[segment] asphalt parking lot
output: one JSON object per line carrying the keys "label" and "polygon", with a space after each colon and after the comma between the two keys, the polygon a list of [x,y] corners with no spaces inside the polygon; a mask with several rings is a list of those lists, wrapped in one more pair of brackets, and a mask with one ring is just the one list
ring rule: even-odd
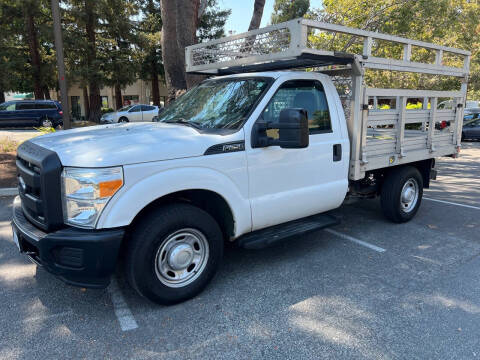
{"label": "asphalt parking lot", "polygon": [[195,299],[170,307],[157,306],[139,297],[119,277],[107,290],[87,290],[67,286],[19,255],[13,243],[9,224],[12,198],[0,198],[0,359],[124,358],[145,359],[254,359],[258,358],[305,359],[474,359],[480,357],[480,142],[465,144],[461,159],[442,159],[438,164],[439,178],[425,194],[425,199],[416,218],[410,223],[399,225],[389,223],[381,215],[378,201],[372,200],[346,205],[334,212],[343,221],[331,231],[320,231],[265,250],[227,250],[223,267],[208,289]]}

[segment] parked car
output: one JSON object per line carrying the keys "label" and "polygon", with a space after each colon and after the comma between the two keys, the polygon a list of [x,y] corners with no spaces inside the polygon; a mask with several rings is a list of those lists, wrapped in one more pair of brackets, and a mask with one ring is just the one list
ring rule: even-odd
{"label": "parked car", "polygon": [[15,101],[10,101],[0,104],[0,127],[30,127],[34,126],[51,127],[57,127],[63,125],[62,108],[59,102],[52,100],[19,100]]}
{"label": "parked car", "polygon": [[474,111],[470,111],[469,113],[465,112],[464,122],[462,130],[462,140],[471,139],[480,139],[480,107]]}
{"label": "parked car", "polygon": [[109,123],[132,122],[151,122],[154,116],[158,115],[159,110],[158,106],[141,104],[131,105],[122,108],[114,112],[104,114],[101,118],[101,123]]}

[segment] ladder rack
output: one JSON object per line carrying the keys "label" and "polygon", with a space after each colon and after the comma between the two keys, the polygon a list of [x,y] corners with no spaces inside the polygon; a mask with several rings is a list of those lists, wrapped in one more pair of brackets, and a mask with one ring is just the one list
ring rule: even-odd
{"label": "ladder rack", "polygon": [[[358,61],[362,67],[381,70],[412,72],[460,77],[467,77],[469,70],[469,62],[471,53],[467,51],[380,33],[304,19],[296,19],[290,21],[243,33],[203,43],[193,45],[186,48],[186,70],[191,73],[214,74],[220,75],[243,72],[281,70],[295,68],[302,68],[332,65],[344,65]],[[346,53],[318,48],[310,40],[311,34],[321,32],[335,35],[342,34],[363,40],[362,52],[357,53]],[[394,59],[372,55],[372,47],[378,40],[398,46],[403,46],[403,56],[399,59]],[[431,64],[412,60],[412,50],[417,48],[429,52],[434,52],[435,58]],[[446,54],[451,54],[463,61],[461,66],[448,66],[444,64],[444,58]]]}
{"label": "ladder rack", "polygon": [[[222,75],[250,72],[310,68],[328,75],[336,87],[344,109],[350,139],[350,159],[349,180],[362,180],[369,171],[444,156],[457,156],[461,143],[461,135],[471,53],[467,51],[385,34],[303,19],[297,19],[291,21],[240,34],[186,47],[186,68],[188,72],[201,74]],[[365,69],[407,72],[456,77],[461,81],[460,90],[446,91],[368,88],[364,82]],[[351,53],[331,50],[341,43],[340,38],[350,44]],[[437,104],[448,98],[455,106],[451,109],[437,109]],[[421,101],[422,106],[414,109],[407,109],[407,104],[412,101]],[[386,109],[379,108],[379,101],[384,102],[387,98],[393,104]],[[393,58],[382,56],[386,49],[394,49],[387,54]]]}

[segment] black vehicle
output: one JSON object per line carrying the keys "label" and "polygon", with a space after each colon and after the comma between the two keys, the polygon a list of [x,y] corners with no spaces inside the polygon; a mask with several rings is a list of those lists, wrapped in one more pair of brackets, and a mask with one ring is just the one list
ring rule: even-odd
{"label": "black vehicle", "polygon": [[462,131],[462,140],[472,139],[480,140],[480,119],[478,116],[476,119],[470,120],[464,123]]}
{"label": "black vehicle", "polygon": [[20,100],[16,101],[10,101],[0,104],[0,127],[58,127],[59,125],[63,125],[62,115],[63,115],[61,106],[59,102],[52,100]]}

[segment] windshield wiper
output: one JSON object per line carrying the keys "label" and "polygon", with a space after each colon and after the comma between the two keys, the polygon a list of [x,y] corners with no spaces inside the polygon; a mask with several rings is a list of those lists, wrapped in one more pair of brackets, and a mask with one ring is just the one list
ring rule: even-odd
{"label": "windshield wiper", "polygon": [[202,129],[202,126],[199,124],[195,122],[185,120],[184,118],[178,118],[178,119],[166,121],[163,122],[168,123],[172,123],[184,125],[190,126],[196,129]]}

